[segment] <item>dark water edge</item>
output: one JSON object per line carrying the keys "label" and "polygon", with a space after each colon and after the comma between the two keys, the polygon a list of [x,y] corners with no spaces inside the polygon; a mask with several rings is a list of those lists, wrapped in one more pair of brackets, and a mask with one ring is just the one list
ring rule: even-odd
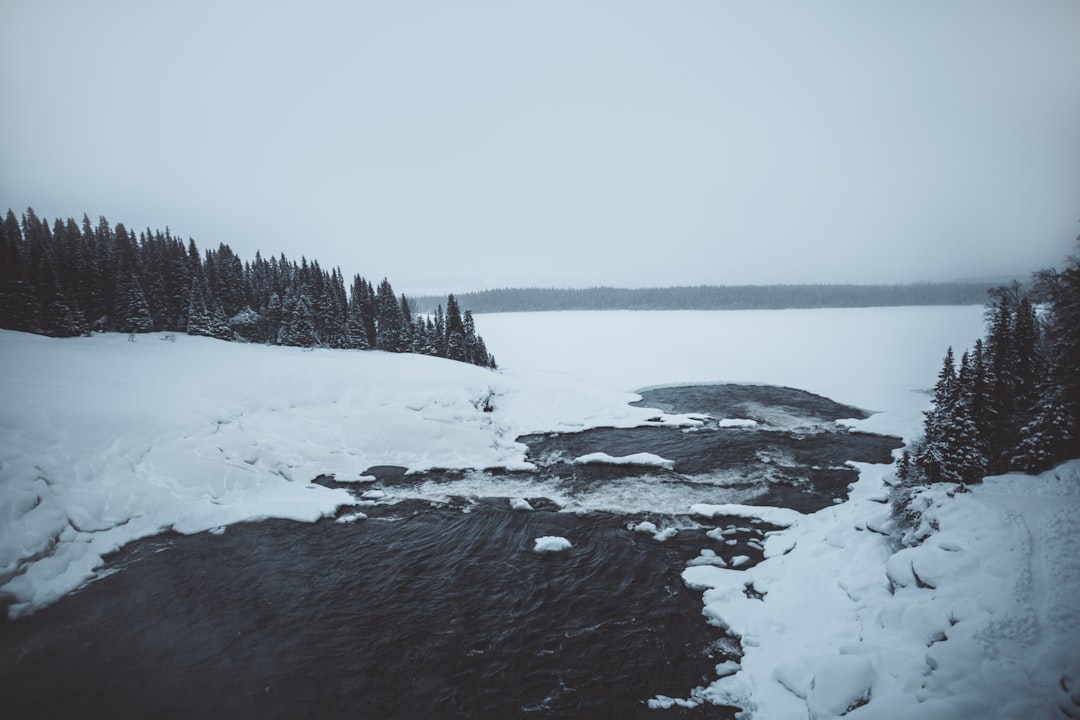
{"label": "dark water edge", "polygon": [[795,388],[778,386],[739,384],[717,384],[713,385],[678,385],[646,389],[639,392],[642,398],[631,405],[657,409],[671,413],[701,413],[717,418],[745,418],[768,424],[771,420],[785,416],[795,421],[807,421],[820,425],[834,422],[841,419],[866,419],[871,415],[865,410],[841,404],[828,398]]}
{"label": "dark water edge", "polygon": [[[741,656],[739,643],[703,621],[700,594],[684,587],[680,573],[703,548],[728,561],[745,555],[744,570],[762,560],[761,541],[772,526],[743,518],[696,519],[647,511],[657,487],[689,489],[708,502],[726,502],[733,491],[752,488],[751,504],[774,505],[811,512],[843,499],[857,474],[846,461],[887,462],[899,439],[849,432],[834,420],[866,416],[861,411],[791,388],[719,385],[646,390],[640,403],[666,412],[708,415],[699,429],[656,426],[522,437],[538,470],[529,477],[574,498],[593,498],[615,483],[641,493],[641,511],[568,513],[542,494],[528,499],[536,511],[516,512],[498,492],[499,474],[486,474],[492,497],[400,500],[393,493],[461,477],[453,472],[406,475],[400,467],[370,468],[377,481],[352,490],[380,488],[389,499],[340,512],[364,511],[370,518],[352,523],[268,521],[230,526],[224,534],[165,534],[131,544],[107,559],[107,575],[32,616],[0,625],[0,708],[5,717],[218,718],[731,718],[736,709],[711,706],[649,710],[645,702],[656,695],[682,697],[715,679],[715,664]],[[572,458],[593,452],[621,455],[650,451],[674,462],[671,468],[574,464]],[[543,535],[564,536],[574,544],[566,553],[537,554],[532,541]],[[631,529],[642,520],[681,528],[665,543]],[[758,420],[754,428],[721,428],[716,421],[727,416]],[[711,528],[728,528],[725,537],[705,535]]]}
{"label": "dark water edge", "polygon": [[[696,413],[706,416],[700,428],[653,426],[629,428],[602,427],[573,433],[530,435],[517,438],[529,446],[529,459],[539,466],[540,476],[558,478],[577,492],[587,492],[589,487],[632,476],[658,476],[671,483],[717,487],[716,502],[724,503],[723,489],[754,490],[748,497],[739,500],[744,504],[783,507],[810,514],[846,498],[849,486],[858,480],[858,473],[848,462],[892,463],[892,450],[903,446],[901,438],[851,431],[836,420],[868,418],[869,413],[801,390],[783,387],[744,385],[671,386],[641,392],[642,400],[635,404],[675,414]],[[618,457],[647,451],[674,463],[670,470],[653,467],[574,464],[572,459],[600,451]],[[755,420],[754,427],[720,427],[719,421],[726,418]]]}
{"label": "dark water edge", "polygon": [[[0,673],[6,717],[92,717],[367,718],[630,718],[656,715],[644,703],[657,694],[685,697],[694,686],[711,682],[714,665],[738,654],[738,645],[701,620],[700,595],[685,589],[678,573],[705,546],[722,555],[761,555],[745,542],[762,533],[743,533],[736,547],[708,539],[702,531],[684,532],[663,544],[627,528],[628,518],[602,513],[515,512],[493,498],[474,505],[470,512],[415,503],[386,518],[343,524],[328,520],[310,524],[275,520],[230,526],[224,534],[166,535],[132,545],[108,559],[111,567],[123,568],[35,615],[0,627]],[[568,552],[548,554],[533,553],[533,539],[545,535],[564,535],[575,544]],[[707,707],[693,712],[694,718],[731,717],[731,709]]]}

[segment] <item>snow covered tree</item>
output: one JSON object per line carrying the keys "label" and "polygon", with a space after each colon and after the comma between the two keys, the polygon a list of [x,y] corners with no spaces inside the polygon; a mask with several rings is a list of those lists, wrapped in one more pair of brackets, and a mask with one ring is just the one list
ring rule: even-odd
{"label": "snow covered tree", "polygon": [[122,278],[117,293],[117,303],[114,309],[113,317],[117,328],[120,332],[133,333],[141,333],[153,331],[153,319],[144,293],[137,279],[131,276]]}
{"label": "snow covered tree", "polygon": [[1077,419],[1071,410],[1065,396],[1065,390],[1060,384],[1050,383],[1040,396],[1034,410],[1032,420],[1020,430],[1020,441],[1013,458],[1013,466],[1029,472],[1040,472],[1050,468],[1056,463],[1079,454],[1080,440],[1076,434],[1078,426]]}
{"label": "snow covered tree", "polygon": [[464,323],[456,298],[452,294],[448,296],[446,316],[446,346],[445,357],[459,362],[469,362],[469,351]]}
{"label": "snow covered tree", "polygon": [[265,329],[265,341],[272,344],[277,343],[277,340],[283,317],[283,308],[281,299],[277,292],[272,292],[269,298],[266,308],[265,318],[266,322]]}
{"label": "snow covered tree", "polygon": [[925,413],[924,436],[915,453],[914,464],[922,476],[931,483],[947,480],[946,435],[952,423],[956,394],[956,384],[957,380],[953,350],[949,347],[945,356],[934,390],[933,408]]}
{"label": "snow covered tree", "polygon": [[967,353],[963,353],[955,387],[955,396],[943,430],[942,441],[944,446],[942,471],[945,478],[952,482],[969,483],[976,482],[986,475],[988,462],[987,457],[988,448],[980,438],[973,412],[975,394],[973,377],[974,373]]}
{"label": "snow covered tree", "polygon": [[376,299],[376,339],[375,348],[390,352],[401,352],[403,348],[403,319],[398,301],[388,280],[384,278],[378,288]]}
{"label": "snow covered tree", "polygon": [[283,305],[283,318],[278,337],[278,344],[296,347],[313,347],[317,341],[310,301],[305,292],[294,294],[289,290]]}
{"label": "snow covered tree", "polygon": [[228,326],[234,336],[246,342],[259,342],[262,337],[263,318],[249,307],[246,307],[228,319]]}

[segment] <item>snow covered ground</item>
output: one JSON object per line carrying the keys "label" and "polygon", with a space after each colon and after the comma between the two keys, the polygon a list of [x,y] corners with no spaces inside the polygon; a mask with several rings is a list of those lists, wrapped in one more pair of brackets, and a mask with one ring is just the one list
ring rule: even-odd
{"label": "snow covered ground", "polygon": [[[270,516],[314,520],[351,501],[346,492],[309,484],[320,473],[355,480],[372,464],[402,465],[411,469],[525,467],[521,433],[646,424],[658,412],[629,406],[635,388],[661,384],[734,381],[789,385],[881,413],[854,426],[911,437],[915,435],[946,346],[966,348],[982,333],[981,307],[920,308],[803,311],[561,313],[481,315],[477,323],[504,370],[497,372],[426,357],[240,345],[193,337],[111,335],[61,340],[0,331],[0,591],[14,597],[13,616],[47,605],[92,577],[104,553],[165,528],[187,533],[216,529],[241,520]],[[937,487],[921,499],[939,528],[920,545],[898,551],[884,501],[887,467],[864,465],[850,501],[811,515],[732,507],[723,511],[769,513],[769,521],[791,527],[766,539],[766,561],[744,572],[688,557],[686,583],[702,590],[705,616],[740,635],[746,652],[741,665],[717,668],[718,681],[681,699],[656,698],[655,707],[733,700],[760,718],[830,717],[860,704],[845,717],[1059,716],[1080,716],[1078,527],[1080,462],[1038,478],[1003,476],[953,498]],[[518,499],[542,495],[515,478],[489,494]],[[695,416],[663,417],[663,422],[696,425]],[[743,590],[749,582],[764,599],[750,599]]]}
{"label": "snow covered ground", "polygon": [[[766,539],[765,561],[744,573],[703,564],[688,567],[683,576],[688,586],[704,590],[705,617],[741,637],[745,652],[740,670],[680,700],[688,705],[709,701],[740,705],[761,718],[819,718],[843,715],[855,718],[1080,717],[1080,560],[1076,551],[1080,537],[1080,461],[1073,461],[1036,478],[1014,475],[990,478],[969,493],[952,494],[953,486],[926,489],[915,503],[924,510],[923,525],[914,532],[925,541],[902,550],[881,532],[900,531],[891,519],[881,481],[889,469],[865,464],[849,501],[808,516],[774,513],[770,508],[700,507],[698,512],[757,516],[791,528]],[[765,599],[747,597],[748,585]]]}

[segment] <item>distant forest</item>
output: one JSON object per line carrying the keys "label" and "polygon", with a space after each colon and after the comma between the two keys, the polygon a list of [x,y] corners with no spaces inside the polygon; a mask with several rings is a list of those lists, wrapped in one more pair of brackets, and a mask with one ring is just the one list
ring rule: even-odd
{"label": "distant forest", "polygon": [[71,218],[51,224],[27,208],[20,221],[10,209],[0,226],[0,327],[63,338],[98,331],[137,333],[156,331],[183,332],[228,340],[291,346],[378,350],[424,354],[495,368],[495,362],[476,330],[471,311],[462,312],[453,294],[427,316],[415,315],[405,296],[397,297],[385,277],[377,286],[356,274],[347,292],[341,269],[324,270],[316,260],[289,261],[285,256],[242,261],[226,244],[200,254],[193,239],[186,243],[166,230],[132,232],[121,223],[112,226],[103,216],[94,226],[85,214],[80,224]]}
{"label": "distant forest", "polygon": [[[926,305],[972,305],[985,303],[993,282],[948,282],[882,285],[826,284],[669,287],[632,289],[608,287],[579,289],[529,288],[510,288],[461,293],[457,298],[477,313],[576,310],[719,310],[862,307]],[[423,296],[410,299],[413,306],[423,313],[433,310],[439,301],[436,297]]]}

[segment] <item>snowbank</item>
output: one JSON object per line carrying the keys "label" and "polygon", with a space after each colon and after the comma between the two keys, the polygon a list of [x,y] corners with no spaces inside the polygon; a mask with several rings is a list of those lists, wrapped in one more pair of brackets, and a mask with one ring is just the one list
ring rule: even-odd
{"label": "snowbank", "polygon": [[652,467],[673,468],[674,462],[663,458],[652,453],[642,452],[629,455],[616,457],[602,452],[595,452],[574,458],[573,462],[577,464],[595,464],[628,465]]}
{"label": "snowbank", "polygon": [[723,428],[735,428],[754,427],[758,425],[757,421],[750,419],[726,418],[718,421],[717,426]]}
{"label": "snowbank", "polygon": [[[1080,460],[1037,477],[1014,475],[990,478],[967,494],[941,486],[924,491],[919,499],[927,528],[936,527],[921,545],[898,550],[890,539],[869,528],[889,526],[888,509],[880,503],[884,467],[864,465],[850,501],[801,518],[784,534],[791,548],[742,573],[693,560],[682,575],[687,586],[702,590],[706,618],[741,638],[745,652],[739,671],[694,692],[692,699],[741,705],[757,718],[798,719],[844,716],[853,718],[1080,717],[1080,555]],[[750,584],[764,599],[747,596]]]}

